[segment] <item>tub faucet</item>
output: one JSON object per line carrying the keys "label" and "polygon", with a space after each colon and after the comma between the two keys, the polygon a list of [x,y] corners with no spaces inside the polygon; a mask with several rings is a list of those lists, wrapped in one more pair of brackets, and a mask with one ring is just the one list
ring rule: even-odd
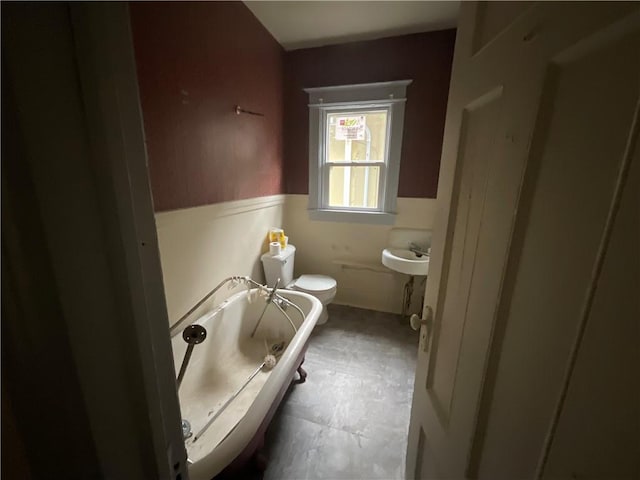
{"label": "tub faucet", "polygon": [[253,338],[270,303],[273,303],[274,297],[276,293],[277,288],[281,278],[278,278],[270,292],[269,292],[267,297],[265,306],[252,331],[250,336]]}
{"label": "tub faucet", "polygon": [[275,294],[277,289],[280,282],[280,278],[278,278],[275,283],[267,299],[267,303],[271,303]]}

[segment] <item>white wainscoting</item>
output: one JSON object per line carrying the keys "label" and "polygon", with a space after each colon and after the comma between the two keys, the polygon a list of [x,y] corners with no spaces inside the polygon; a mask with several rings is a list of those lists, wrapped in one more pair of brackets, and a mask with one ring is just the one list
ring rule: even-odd
{"label": "white wainscoting", "polygon": [[[282,225],[285,195],[269,196],[156,213],[156,222],[168,312],[171,326],[175,322],[224,278],[234,275],[248,275],[258,281],[264,280],[260,256],[267,248],[267,232],[270,227]],[[224,288],[200,310],[204,311],[214,303],[219,303],[232,292]],[[196,311],[194,319],[199,315]]]}
{"label": "white wainscoting", "polygon": [[[335,303],[394,313],[400,313],[403,286],[409,277],[391,271],[382,266],[380,259],[382,249],[388,245],[390,228],[410,228],[431,229],[433,224],[436,200],[430,199],[398,198],[396,223],[392,226],[342,223],[310,220],[307,211],[308,195],[276,195],[157,213],[156,221],[169,319],[171,326],[198,301],[223,279],[233,275],[247,275],[263,283],[264,278],[260,257],[267,249],[267,230],[274,226],[284,228],[291,244],[296,245],[295,274],[311,273],[331,275],[339,283]],[[194,315],[194,319],[213,304],[221,302],[232,292],[222,289]],[[417,312],[424,290],[424,283],[416,281],[412,311]]]}
{"label": "white wainscoting", "polygon": [[[401,308],[402,290],[408,276],[387,270],[381,263],[381,252],[388,244],[389,231],[393,228],[431,229],[434,222],[436,199],[397,198],[397,213],[395,225],[374,225],[310,220],[308,214],[308,195],[287,195],[284,218],[284,229],[289,238],[289,242],[296,246],[295,274],[313,273],[330,275],[338,281],[338,290],[335,303],[355,306],[380,311],[399,313]],[[413,310],[418,311],[420,301],[424,293],[424,282],[415,282]]]}

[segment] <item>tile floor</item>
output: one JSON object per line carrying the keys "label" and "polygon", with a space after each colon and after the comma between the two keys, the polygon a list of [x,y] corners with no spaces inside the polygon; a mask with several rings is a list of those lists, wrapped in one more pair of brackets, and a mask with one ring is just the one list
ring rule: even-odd
{"label": "tile floor", "polygon": [[267,433],[268,468],[264,474],[264,480],[308,479],[404,479],[406,443],[417,353],[418,335],[395,315],[350,307],[331,305],[329,322],[314,331],[303,366],[309,374],[306,383],[292,386],[280,407]]}

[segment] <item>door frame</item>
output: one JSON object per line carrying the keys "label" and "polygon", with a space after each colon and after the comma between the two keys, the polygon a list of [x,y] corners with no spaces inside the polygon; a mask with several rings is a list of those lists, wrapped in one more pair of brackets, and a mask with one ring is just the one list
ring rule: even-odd
{"label": "door frame", "polygon": [[86,122],[97,169],[105,169],[98,176],[103,199],[118,211],[107,220],[113,230],[119,230],[118,245],[113,244],[111,256],[123,255],[128,283],[121,295],[130,297],[130,305],[137,335],[135,354],[141,364],[149,423],[150,438],[158,470],[163,477],[188,479],[187,456],[182,434],[180,410],[169,327],[149,172],[145,137],[128,3],[70,3],[79,73],[86,113]]}
{"label": "door frame", "polygon": [[[48,251],[56,291],[64,319],[64,326],[90,428],[86,441],[93,441],[97,458],[96,469],[107,477],[122,478],[144,472],[144,476],[163,479],[188,479],[187,458],[180,423],[180,412],[151,192],[128,4],[83,2],[62,4],[14,4],[3,10],[3,28],[3,71],[11,80],[21,133],[43,232],[42,249]],[[39,295],[22,282],[18,298]],[[60,122],[52,129],[44,122],[53,115]]]}

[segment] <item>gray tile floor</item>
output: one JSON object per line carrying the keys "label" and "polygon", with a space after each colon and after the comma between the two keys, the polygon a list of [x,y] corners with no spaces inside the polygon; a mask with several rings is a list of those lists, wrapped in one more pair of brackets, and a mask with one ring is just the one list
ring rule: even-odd
{"label": "gray tile floor", "polygon": [[312,336],[304,364],[308,374],[306,383],[292,386],[268,430],[266,452],[269,458],[268,468],[264,474],[264,480],[305,479],[403,479],[408,427],[417,352],[418,335],[395,315],[350,307],[330,305],[330,319],[325,325],[317,327]]}

